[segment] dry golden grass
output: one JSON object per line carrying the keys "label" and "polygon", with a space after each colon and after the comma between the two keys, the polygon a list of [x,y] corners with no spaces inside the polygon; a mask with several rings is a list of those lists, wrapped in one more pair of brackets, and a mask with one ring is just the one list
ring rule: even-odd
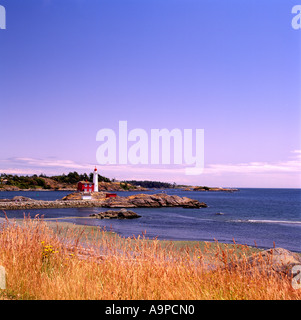
{"label": "dry golden grass", "polygon": [[171,242],[167,244],[156,240],[149,241],[143,238],[124,238],[99,230],[81,231],[51,228],[42,220],[25,218],[22,224],[10,221],[3,222],[0,229],[0,264],[5,267],[7,274],[7,289],[0,291],[0,297],[11,299],[122,299],[127,300],[156,299],[301,299],[301,292],[292,288],[290,279],[271,272],[267,275],[254,267],[251,274],[248,267],[243,262],[237,269],[229,268],[228,263],[243,259],[253,253],[245,246],[222,246],[216,243],[212,245],[208,243],[202,248],[200,246],[177,248]]}

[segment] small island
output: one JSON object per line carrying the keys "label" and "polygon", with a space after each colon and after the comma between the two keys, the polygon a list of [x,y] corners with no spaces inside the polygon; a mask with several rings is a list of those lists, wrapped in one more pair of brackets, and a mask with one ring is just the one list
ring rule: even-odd
{"label": "small island", "polygon": [[112,210],[108,210],[104,212],[100,212],[96,214],[90,214],[90,217],[93,217],[97,219],[134,219],[142,217],[133,211],[129,210],[123,208],[117,211]]}
{"label": "small island", "polygon": [[233,188],[216,187],[199,186],[197,187],[192,187],[192,190],[190,191],[205,191],[222,192],[232,192],[239,191],[239,189]]}
{"label": "small island", "polygon": [[27,197],[17,196],[11,199],[0,199],[0,210],[17,210],[36,209],[59,208],[93,207],[118,208],[131,208],[148,207],[152,208],[167,207],[172,207],[195,208],[207,207],[207,205],[203,202],[185,197],[180,197],[176,195],[168,195],[164,193],[152,194],[138,194],[126,197],[119,196],[113,197],[107,197],[107,192],[94,192],[90,193],[91,199],[87,200],[83,199],[84,193],[76,192],[68,195],[62,199],[53,201],[35,200]]}

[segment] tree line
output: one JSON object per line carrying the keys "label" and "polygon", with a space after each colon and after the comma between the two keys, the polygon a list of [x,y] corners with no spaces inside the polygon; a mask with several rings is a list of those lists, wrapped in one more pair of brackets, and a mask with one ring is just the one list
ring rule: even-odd
{"label": "tree line", "polygon": [[[29,175],[24,176],[14,175],[4,173],[0,175],[0,189],[4,184],[8,185],[15,186],[22,189],[32,189],[36,188],[51,189],[51,187],[45,179],[51,179],[59,183],[67,185],[73,185],[81,181],[86,181],[93,182],[93,173],[87,174],[86,173],[80,174],[75,171],[67,174],[48,176],[44,174],[28,176]],[[158,181],[142,180],[125,180],[120,182],[120,186],[124,189],[127,190],[131,189],[129,185],[136,186],[140,186],[144,188],[175,188],[177,184]],[[119,182],[115,178],[111,180],[104,176],[98,174],[98,182]]]}
{"label": "tree line", "polygon": [[[5,174],[5,173],[0,175],[0,186],[2,189],[4,184],[7,185],[15,186],[21,189],[31,189],[43,187],[41,188],[46,189],[52,189],[45,179],[50,179],[59,183],[67,185],[71,185],[75,184],[80,181],[86,181],[93,182],[93,172],[88,175],[86,173],[80,174],[75,171],[73,172],[69,172],[67,175],[65,174],[53,176],[47,176],[44,174],[28,176],[28,175],[24,176]],[[98,175],[98,181],[110,182],[110,179],[100,175]]]}
{"label": "tree line", "polygon": [[[80,181],[86,181],[93,182],[93,173],[90,173],[88,176],[86,173],[82,174],[80,174],[75,171],[73,172],[69,172],[68,176],[64,174],[56,176],[51,176],[50,178],[56,181],[61,183],[72,184],[76,183]],[[111,182],[111,180],[109,178],[102,176],[98,174],[98,181],[101,182]]]}
{"label": "tree line", "polygon": [[140,186],[144,188],[175,188],[176,186],[176,184],[174,182],[173,184],[165,182],[156,181],[142,180],[144,181],[134,180],[127,180],[123,182],[125,182],[135,186]]}

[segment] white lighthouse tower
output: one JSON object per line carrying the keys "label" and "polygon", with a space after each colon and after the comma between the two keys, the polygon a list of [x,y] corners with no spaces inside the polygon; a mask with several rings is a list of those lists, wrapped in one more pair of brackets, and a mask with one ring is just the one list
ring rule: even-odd
{"label": "white lighthouse tower", "polygon": [[96,166],[93,173],[94,192],[98,192],[98,174]]}

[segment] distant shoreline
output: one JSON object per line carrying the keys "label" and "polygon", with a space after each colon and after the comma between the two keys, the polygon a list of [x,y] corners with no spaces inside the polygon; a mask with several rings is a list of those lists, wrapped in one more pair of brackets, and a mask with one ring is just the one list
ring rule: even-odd
{"label": "distant shoreline", "polygon": [[21,191],[22,193],[22,191],[27,192],[29,191],[36,192],[34,191],[39,192],[41,191],[46,192],[51,191],[49,192],[58,191],[76,191],[76,189],[23,189],[7,190],[2,188],[1,187],[0,192],[17,192]]}
{"label": "distant shoreline", "polygon": [[[189,191],[208,192],[206,191],[213,192],[232,192],[239,191],[239,189],[237,188],[229,188],[205,187],[207,188],[201,187],[188,187],[184,188],[180,187],[175,187],[177,188],[150,188],[143,190],[145,189],[132,189],[128,190],[120,189],[122,190],[110,189],[101,189],[98,191],[103,192],[110,192],[123,191],[121,192],[128,191],[136,191],[138,192],[145,191],[166,190],[171,189],[185,191]],[[69,188],[63,189],[65,188],[57,189],[45,189],[41,188],[41,189],[36,188],[32,189],[23,189],[13,186],[12,185],[13,188],[5,189],[7,188],[0,188],[0,192],[17,192],[22,191],[26,192],[28,191],[33,192],[37,192],[41,191],[45,192],[49,191],[53,192],[54,191],[63,191],[61,192],[67,191],[75,192],[78,190],[75,188]]]}

